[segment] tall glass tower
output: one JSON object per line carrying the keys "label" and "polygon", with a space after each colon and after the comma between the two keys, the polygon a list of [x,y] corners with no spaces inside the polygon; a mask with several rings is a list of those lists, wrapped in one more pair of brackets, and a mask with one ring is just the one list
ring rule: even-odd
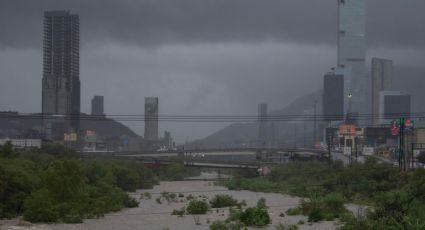
{"label": "tall glass tower", "polygon": [[350,97],[350,102],[347,110],[352,113],[365,114],[370,114],[369,96],[370,86],[366,69],[366,5],[365,0],[338,0],[338,68],[344,68],[346,73],[350,76],[345,76],[345,91],[346,97]]}
{"label": "tall glass tower", "polygon": [[[77,132],[79,127],[80,101],[79,59],[79,18],[77,14],[72,14],[68,11],[48,11],[44,13],[43,55],[42,103],[43,123],[43,127],[47,139],[60,139],[67,132]],[[63,119],[58,122],[58,117]]]}
{"label": "tall glass tower", "polygon": [[147,146],[145,146],[146,148],[151,149],[158,147],[158,142],[159,136],[158,138],[159,133],[158,128],[158,118],[159,114],[158,109],[159,105],[159,101],[158,97],[146,97],[145,100],[145,114],[144,125],[145,123],[144,132],[144,138]]}

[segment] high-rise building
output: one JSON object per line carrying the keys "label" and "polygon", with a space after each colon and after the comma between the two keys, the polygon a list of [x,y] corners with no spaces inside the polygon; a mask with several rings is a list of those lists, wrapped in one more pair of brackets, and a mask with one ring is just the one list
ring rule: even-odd
{"label": "high-rise building", "polygon": [[91,115],[98,116],[104,116],[104,97],[102,96],[94,96],[92,100],[91,101]]}
{"label": "high-rise building", "polygon": [[380,104],[379,108],[380,114],[380,123],[383,125],[389,125],[392,120],[400,118],[410,118],[411,108],[411,96],[403,91],[380,91]]}
{"label": "high-rise building", "polygon": [[328,72],[324,77],[323,103],[323,115],[325,121],[339,121],[344,119],[344,75],[340,74],[336,74],[335,72]]}
{"label": "high-rise building", "polygon": [[[49,11],[44,13],[43,62],[42,97],[43,128],[48,139],[53,139],[52,132],[64,133],[67,132],[77,132],[79,128],[80,102],[79,58],[79,19],[78,15],[69,13],[71,11]],[[56,126],[61,126],[64,130],[52,130]],[[61,114],[62,120],[55,119]],[[62,125],[54,125],[58,122],[63,123]]]}
{"label": "high-rise building", "polygon": [[258,134],[259,146],[261,147],[265,147],[267,146],[268,132],[267,112],[267,104],[259,104],[258,107],[258,125],[259,129],[258,130]]}
{"label": "high-rise building", "polygon": [[366,5],[365,0],[338,0],[338,67],[347,69],[348,74],[344,77],[350,76],[346,81],[347,94],[350,94],[350,112],[360,114],[369,114],[370,108],[369,104],[370,82],[366,70],[365,60],[366,58]]}
{"label": "high-rise building", "polygon": [[393,71],[393,64],[392,60],[388,60],[379,58],[372,58],[372,67],[371,71],[372,79],[372,98],[371,96],[372,102],[372,112],[374,120],[374,125],[379,125],[379,115],[380,91],[387,91],[392,89]]}
{"label": "high-rise building", "polygon": [[148,148],[152,148],[158,144],[158,109],[159,101],[157,97],[149,97],[145,98],[145,117],[144,138],[147,143],[148,147]]}

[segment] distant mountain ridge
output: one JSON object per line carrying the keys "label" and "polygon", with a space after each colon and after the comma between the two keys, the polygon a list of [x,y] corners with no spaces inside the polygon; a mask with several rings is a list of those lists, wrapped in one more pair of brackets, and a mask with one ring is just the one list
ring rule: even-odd
{"label": "distant mountain ridge", "polygon": [[[205,138],[191,142],[186,146],[200,148],[213,148],[253,146],[257,143],[258,131],[258,124],[255,122],[251,123],[234,123],[212,134]],[[322,89],[313,93],[298,98],[282,109],[270,111],[268,114],[272,116],[293,115],[304,115],[313,114],[315,101],[317,102],[316,109],[317,114],[321,114],[322,102]],[[270,121],[270,123],[275,123],[279,129],[279,133],[277,139],[278,142],[283,142],[289,138],[293,138],[293,128],[292,130],[293,123],[290,122]],[[312,135],[312,131],[309,127],[304,134],[310,136]]]}
{"label": "distant mountain ridge", "polygon": [[[25,137],[29,138],[37,135],[38,130],[41,130],[41,119],[36,116],[40,114],[21,115],[15,112],[2,112],[0,115],[0,138],[4,138]],[[92,115],[81,114],[80,127],[81,130],[94,130],[99,136],[106,137],[117,137],[121,136],[136,137],[139,136],[129,128],[121,123],[109,118],[101,118],[90,116]]]}

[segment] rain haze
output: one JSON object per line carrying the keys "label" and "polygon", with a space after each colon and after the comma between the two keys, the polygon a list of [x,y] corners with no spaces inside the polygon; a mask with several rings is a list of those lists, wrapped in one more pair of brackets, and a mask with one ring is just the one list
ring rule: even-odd
{"label": "rain haze", "polygon": [[[323,76],[336,62],[337,5],[335,0],[312,0],[308,1],[290,0],[178,0],[127,0],[123,1],[107,0],[75,0],[71,1],[55,0],[24,1],[20,0],[1,0],[0,8],[0,110],[10,110],[29,113],[41,112],[42,45],[43,11],[68,9],[80,15],[80,45],[81,112],[90,113],[90,100],[95,95],[105,95],[105,114],[144,114],[144,97],[159,96],[159,115],[257,115],[257,103],[269,103],[269,110],[281,109],[300,96],[318,91],[322,88]],[[395,67],[411,68],[423,75],[423,65],[425,58],[425,31],[423,25],[425,4],[424,0],[368,0],[367,21],[368,61],[375,56],[394,60]],[[228,124],[221,123],[184,123],[162,122],[159,131],[169,130],[178,142],[202,138]],[[143,122],[125,123],[138,134],[143,135]]]}

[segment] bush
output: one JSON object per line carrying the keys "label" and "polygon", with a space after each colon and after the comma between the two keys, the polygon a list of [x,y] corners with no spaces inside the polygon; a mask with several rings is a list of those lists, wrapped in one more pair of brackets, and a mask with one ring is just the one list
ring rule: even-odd
{"label": "bush", "polygon": [[25,220],[33,222],[55,222],[59,219],[58,212],[54,204],[54,202],[49,193],[47,189],[44,188],[33,193],[25,201],[24,208],[25,210],[23,216]]}
{"label": "bush", "polygon": [[217,208],[228,207],[236,206],[238,205],[238,201],[231,196],[229,195],[216,195],[210,202],[211,207],[213,208]]}
{"label": "bush", "polygon": [[134,208],[139,206],[139,202],[134,198],[130,196],[127,193],[124,199],[124,202],[123,203],[125,207],[130,208]]}
{"label": "bush", "polygon": [[215,221],[209,226],[210,230],[247,230],[247,229],[242,223],[238,222],[231,222],[219,221]]}
{"label": "bush", "polygon": [[276,228],[274,229],[279,230],[298,230],[298,226],[296,225],[287,225],[280,223],[274,227]]}
{"label": "bush", "polygon": [[191,200],[189,203],[187,208],[186,209],[187,213],[190,214],[194,215],[199,214],[206,214],[209,208],[208,203],[204,201],[196,200]]}
{"label": "bush", "polygon": [[302,214],[302,210],[299,208],[289,208],[286,212],[286,214],[290,216],[294,216]]}
{"label": "bush", "polygon": [[266,203],[266,199],[265,198],[261,198],[257,201],[257,205],[255,205],[259,208],[262,208],[267,209]]}
{"label": "bush", "polygon": [[182,217],[185,213],[185,208],[184,207],[178,210],[176,210],[176,209],[172,211],[171,215],[179,215],[177,216]]}
{"label": "bush", "polygon": [[266,209],[259,207],[250,207],[245,210],[245,211],[241,213],[240,220],[243,223],[248,226],[252,226],[261,227],[265,226],[271,223],[271,220],[268,213]]}

